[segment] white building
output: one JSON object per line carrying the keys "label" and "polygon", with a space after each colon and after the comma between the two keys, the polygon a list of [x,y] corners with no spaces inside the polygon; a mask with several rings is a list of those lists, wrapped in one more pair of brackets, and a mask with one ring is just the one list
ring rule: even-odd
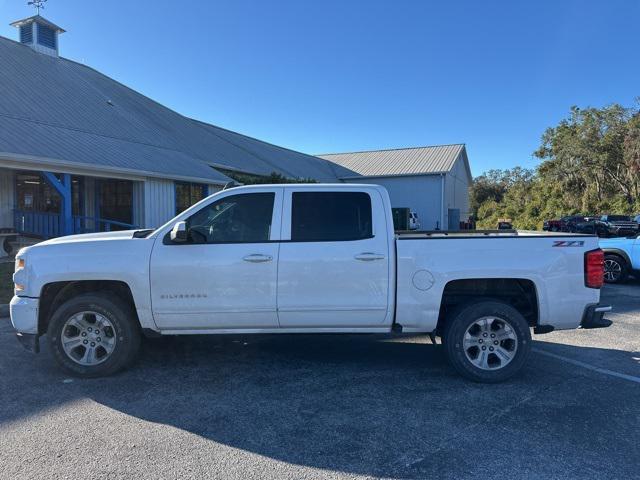
{"label": "white building", "polygon": [[39,15],[12,23],[19,31],[19,42],[0,36],[0,233],[13,233],[40,239],[69,234],[118,229],[157,227],[197,201],[233,182],[259,181],[274,174],[291,179],[310,179],[321,182],[364,182],[381,184],[389,190],[394,207],[409,207],[419,214],[423,229],[454,228],[468,216],[468,187],[471,179],[465,147],[460,145],[326,155],[321,158],[287,149],[181,115],[90,67],[60,56],[59,36],[66,31]]}
{"label": "white building", "polygon": [[12,23],[19,31],[19,42],[0,37],[0,233],[7,232],[38,238],[49,238],[67,234],[137,227],[157,227],[184,209],[239,177],[244,179],[266,177],[274,173],[290,179],[311,179],[327,182],[340,182],[339,177],[354,173],[325,160],[277,146],[181,115],[88,66],[59,56],[59,36],[65,30],[37,15]]}
{"label": "white building", "polygon": [[385,186],[390,195],[392,207],[409,208],[417,213],[423,230],[457,230],[461,222],[469,220],[469,190],[472,180],[465,144],[455,144],[424,147],[328,154],[323,154],[318,156],[360,174],[356,176],[346,175],[341,176],[341,181],[360,183],[373,183]]}

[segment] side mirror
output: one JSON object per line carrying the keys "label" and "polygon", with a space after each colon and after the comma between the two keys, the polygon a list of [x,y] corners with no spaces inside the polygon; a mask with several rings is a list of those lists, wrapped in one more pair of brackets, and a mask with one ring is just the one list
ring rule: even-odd
{"label": "side mirror", "polygon": [[170,236],[171,241],[181,243],[187,241],[187,229],[186,222],[180,221],[175,224],[171,231]]}

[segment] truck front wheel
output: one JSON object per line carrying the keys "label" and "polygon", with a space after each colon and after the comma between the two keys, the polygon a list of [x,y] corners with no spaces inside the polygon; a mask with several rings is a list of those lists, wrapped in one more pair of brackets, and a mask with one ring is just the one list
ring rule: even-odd
{"label": "truck front wheel", "polygon": [[484,301],[465,306],[456,312],[446,321],[443,337],[443,342],[448,360],[459,373],[467,378],[477,382],[492,383],[504,381],[518,372],[525,364],[531,349],[531,333],[526,319],[516,310],[508,304],[494,301]]}
{"label": "truck front wheel", "polygon": [[76,376],[85,377],[98,377],[112,374],[126,367],[134,360],[140,346],[140,334],[138,325],[131,308],[117,299],[102,294],[82,294],[65,302],[56,309],[51,318],[48,330],[48,339],[54,357],[64,370]]}
{"label": "truck front wheel", "polygon": [[627,264],[623,258],[614,254],[605,254],[604,265],[604,281],[607,283],[620,283],[626,280],[628,273]]}

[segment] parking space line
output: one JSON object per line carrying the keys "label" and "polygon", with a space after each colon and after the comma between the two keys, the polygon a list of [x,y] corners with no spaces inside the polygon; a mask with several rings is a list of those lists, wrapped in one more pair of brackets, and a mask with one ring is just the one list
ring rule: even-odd
{"label": "parking space line", "polygon": [[640,377],[630,375],[594,366],[590,364],[577,360],[536,348],[533,348],[532,351],[537,353],[563,361],[592,371],[638,383],[640,383]]}

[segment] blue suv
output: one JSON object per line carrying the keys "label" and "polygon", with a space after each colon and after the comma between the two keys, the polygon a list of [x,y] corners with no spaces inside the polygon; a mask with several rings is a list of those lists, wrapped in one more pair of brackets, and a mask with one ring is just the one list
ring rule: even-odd
{"label": "blue suv", "polygon": [[604,281],[608,283],[619,283],[625,280],[631,272],[640,272],[640,234],[628,237],[608,238],[600,238],[599,245],[605,254],[605,266]]}

